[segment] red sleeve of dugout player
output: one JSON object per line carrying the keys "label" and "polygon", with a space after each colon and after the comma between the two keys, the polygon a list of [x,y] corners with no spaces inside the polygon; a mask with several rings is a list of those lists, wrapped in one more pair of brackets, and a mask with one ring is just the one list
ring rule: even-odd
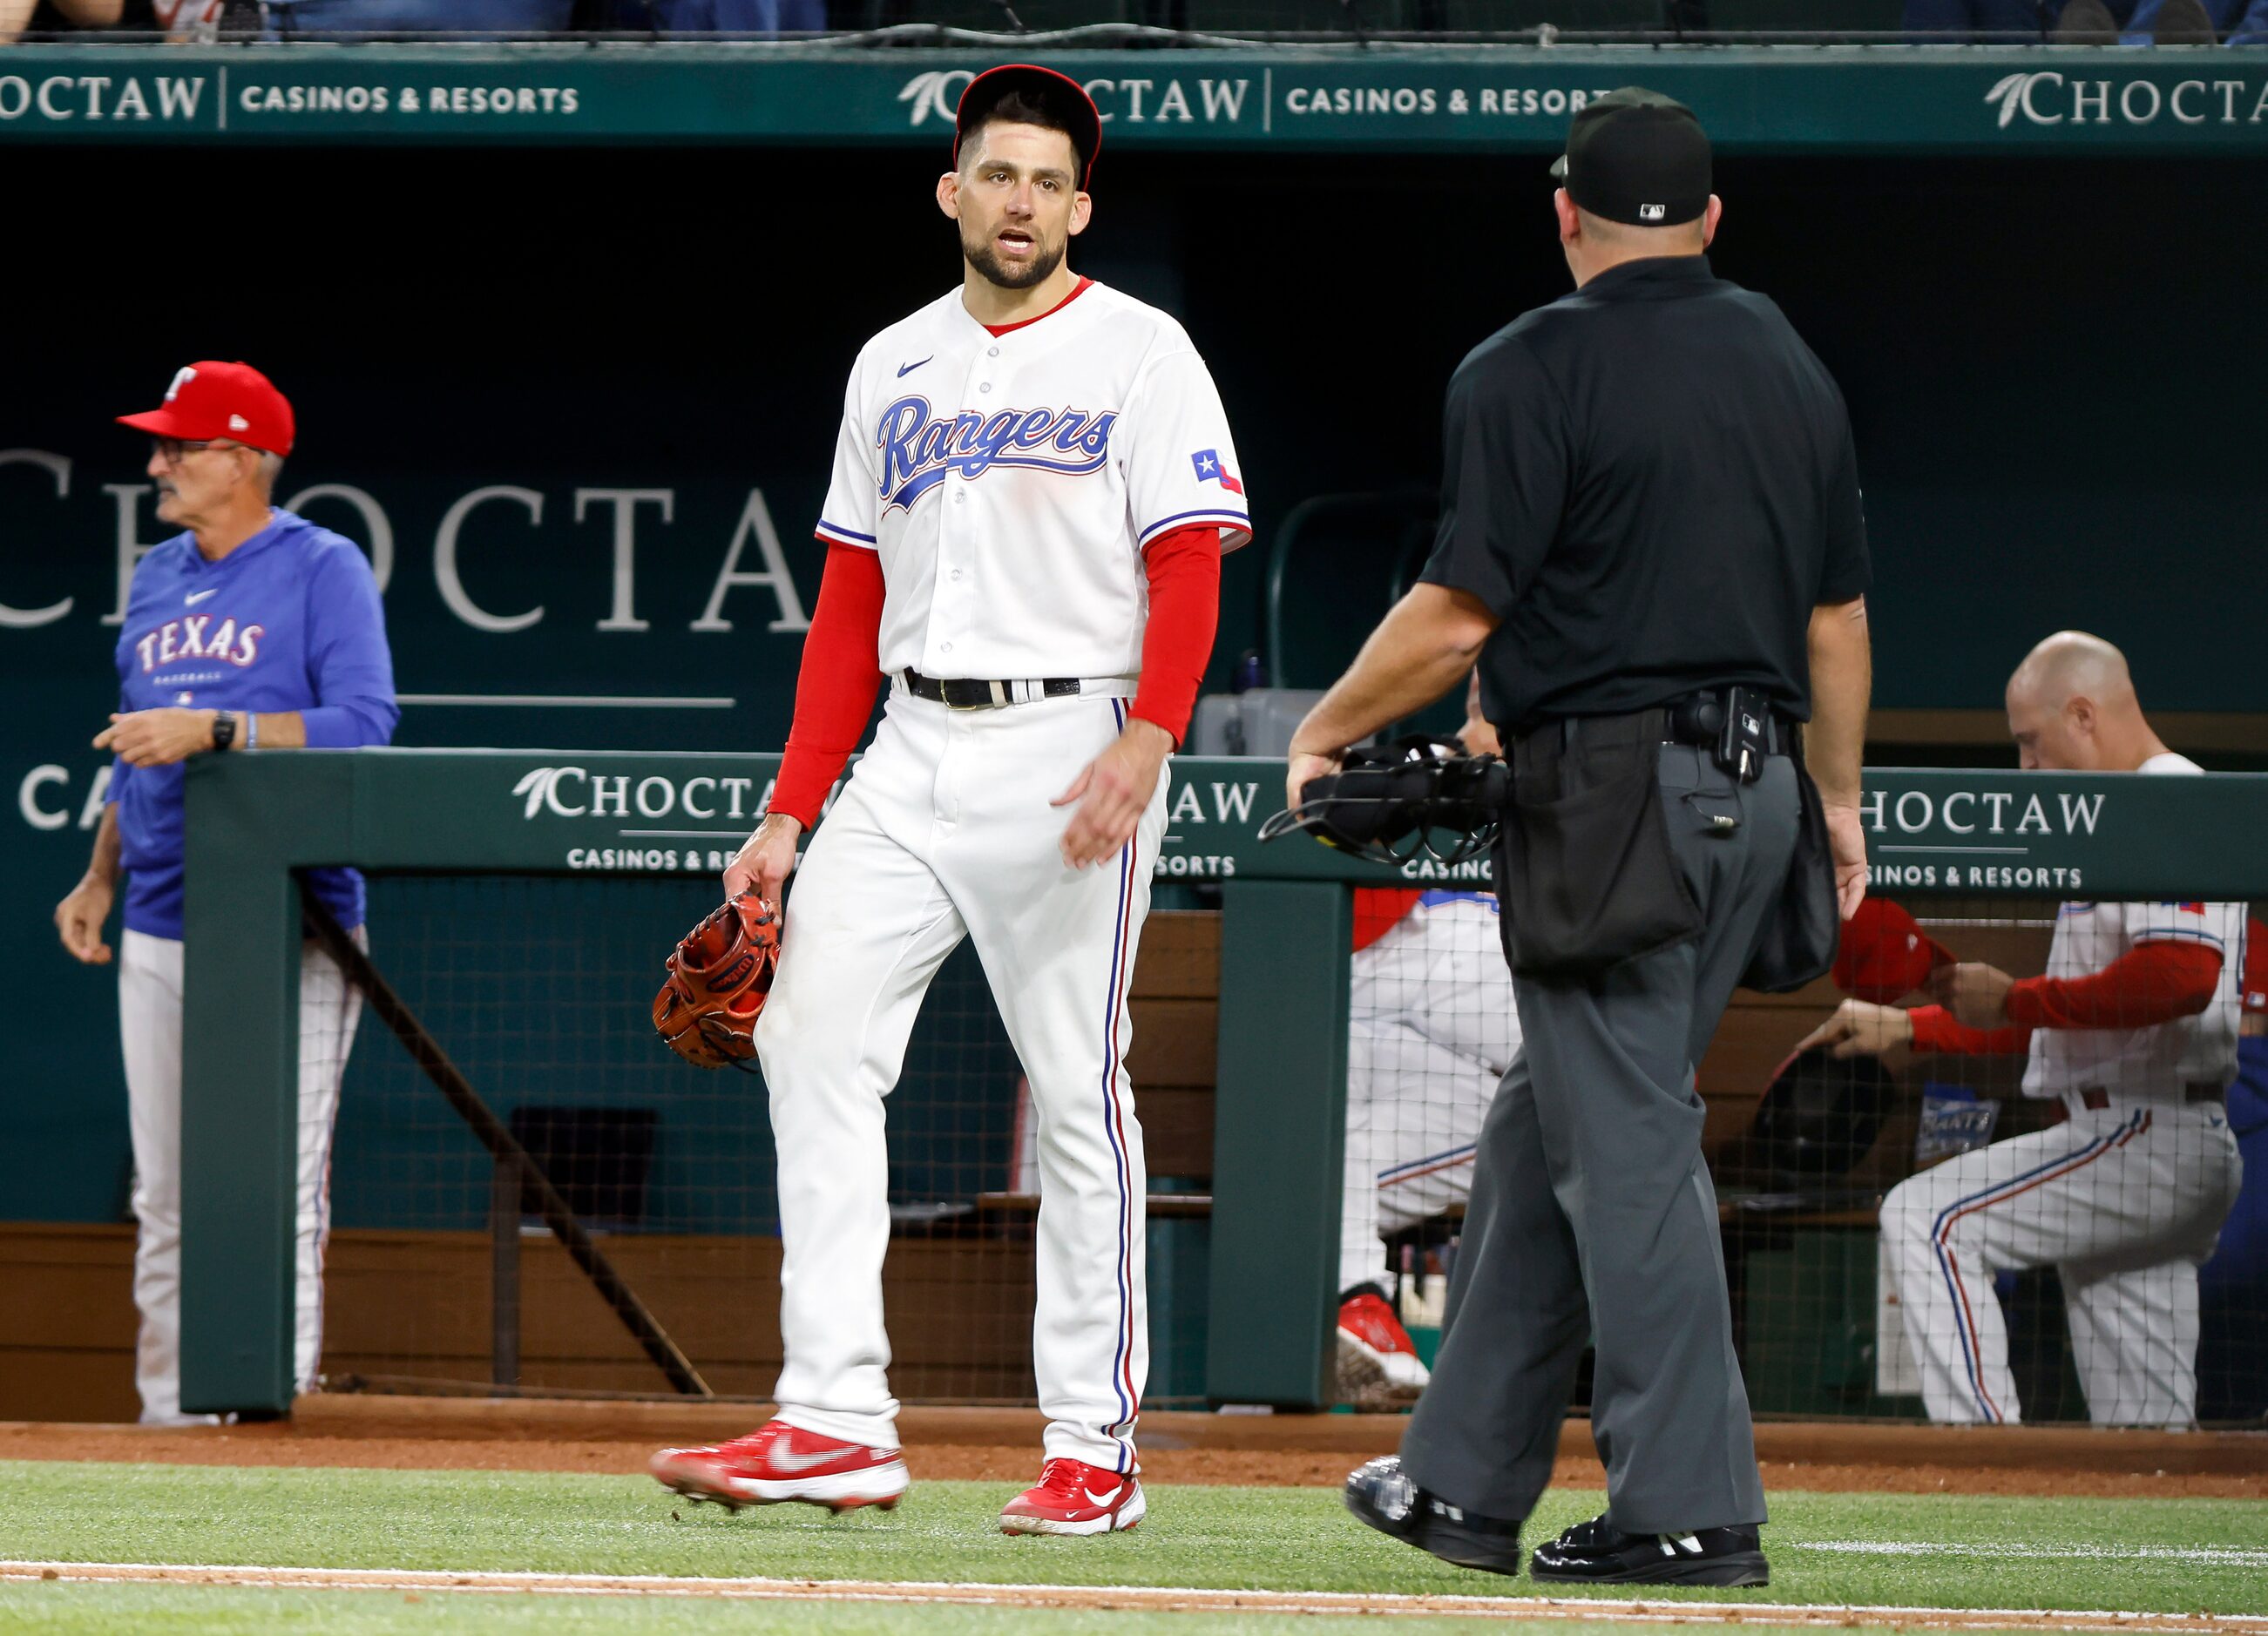
{"label": "red sleeve of dugout player", "polygon": [[2011,1022],[2020,1026],[2075,1029],[2131,1029],[2155,1025],[2202,1012],[2212,1001],[2221,972],[2222,956],[2218,949],[2191,942],[2166,940],[2142,943],[2101,972],[2080,979],[2030,978],[2018,980],[2007,996],[2007,1009]]}
{"label": "red sleeve of dugout player", "polygon": [[2007,994],[2007,1009],[2011,1026],[1986,1031],[1966,1027],[1938,1006],[1918,1008],[1911,1014],[1915,1050],[1962,1054],[2012,1054],[2024,1050],[2035,1028],[2129,1029],[2152,1026],[2196,1014],[2209,1005],[2220,977],[2222,959],[2218,950],[2195,943],[2161,941],[2142,943],[2101,972],[2079,979],[2029,978],[2018,980]]}
{"label": "red sleeve of dugout player", "polygon": [[1423,895],[1423,888],[1406,889],[1358,887],[1353,893],[1353,950],[1359,951],[1378,942],[1413,910]]}

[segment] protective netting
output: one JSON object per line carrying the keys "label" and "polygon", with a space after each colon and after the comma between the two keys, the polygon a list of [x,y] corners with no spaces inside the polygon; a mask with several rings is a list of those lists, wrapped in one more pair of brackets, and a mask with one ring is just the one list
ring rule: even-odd
{"label": "protective netting", "polygon": [[[656,1038],[648,1013],[665,953],[716,901],[711,877],[376,877],[368,916],[373,964],[497,1118],[540,1163],[608,1261],[716,1393],[762,1398],[780,1367],[777,1164],[762,1075],[690,1068]],[[334,1154],[324,1374],[326,1388],[667,1393],[671,1383],[544,1223],[534,1192],[505,1170],[387,1029],[366,1018],[349,1066]],[[929,992],[887,1110],[892,1239],[884,1273],[895,1392],[908,1401],[1027,1402],[1032,1399],[1033,1229],[1037,1209],[1020,1069],[971,947],[949,957]],[[1135,982],[1138,1088],[1154,1103],[1152,1164],[1152,1403],[1192,1400],[1201,1390],[1213,985],[1204,916],[1159,916]]]}
{"label": "protective netting", "polygon": [[[498,1117],[540,1162],[620,1273],[718,1393],[767,1394],[779,1366],[776,1162],[761,1075],[690,1068],[655,1038],[648,1013],[664,953],[715,903],[711,878],[389,877],[372,880],[369,916],[374,963]],[[668,1391],[625,1327],[568,1260],[541,1219],[430,1081],[383,1029],[366,1022],[348,1071],[334,1163],[329,1323],[323,1368],[328,1383],[431,1382],[574,1390]],[[973,956],[966,948],[948,961],[930,994],[889,1108],[892,1244],[887,1276],[898,1390],[913,1399],[1021,1400],[1031,1396],[1029,1213],[985,1208],[981,1199],[1009,1191],[1018,1067]]]}
{"label": "protective netting", "polygon": [[[1851,930],[1836,976],[1790,995],[1737,994],[1697,1074],[1739,1350],[1754,1408],[1764,1415],[1919,1417],[1945,1421],[2076,1420],[2156,1426],[2253,1420],[2268,1410],[2268,1176],[2240,1201],[2242,1169],[2230,1119],[2258,1121],[2260,1090],[2238,1084],[2243,906],[2179,901],[2116,904],[1928,897],[1900,908],[1877,902]],[[1476,1132],[1519,1033],[1489,898],[1434,891],[1358,895],[1340,1284],[1349,1295],[1375,1284],[1401,1313],[1419,1357],[1431,1360],[1472,1174]],[[2250,1038],[2241,1053],[2251,1088],[2268,1081],[2268,1039]],[[1356,1373],[1344,1396],[1382,1407],[1395,1395]],[[1824,1026],[1830,1037],[1799,1058],[1799,1046]]]}
{"label": "protective netting", "polygon": [[[1737,994],[1697,1074],[1741,1359],[1759,1414],[2169,1424],[2256,1420],[2268,1411],[2268,1177],[2244,1196],[2230,1113],[2257,1122],[2268,1038],[2239,1037],[2243,906],[1918,897],[1857,923],[1835,977],[1789,995]],[[654,1040],[646,1012],[662,952],[712,904],[707,878],[393,877],[373,880],[369,925],[373,960],[500,1119],[541,1162],[605,1255],[717,1392],[762,1398],[779,1367],[775,1159],[761,1076],[690,1070]],[[660,1394],[669,1384],[424,1073],[367,1016],[348,1074],[335,1156],[326,1385]],[[1492,899],[1474,892],[1361,892],[1356,901],[1340,1288],[1378,1291],[1432,1356],[1485,1110],[1519,1038]],[[885,1275],[896,1391],[909,1400],[1029,1402],[1035,1178],[1020,1072],[973,954],[964,947],[932,987],[888,1111],[894,1235]],[[1219,916],[1153,915],[1135,980],[1134,1079],[1151,1154],[1152,1405],[1203,1400]],[[1350,1387],[1349,1400],[1385,1407],[1372,1379]],[[1803,1041],[1829,1024],[1837,1038],[1799,1058]]]}

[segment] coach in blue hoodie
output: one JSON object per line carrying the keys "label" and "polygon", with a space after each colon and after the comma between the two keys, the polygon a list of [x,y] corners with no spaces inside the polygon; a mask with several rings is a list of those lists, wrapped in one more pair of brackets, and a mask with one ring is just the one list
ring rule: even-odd
{"label": "coach in blue hoodie", "polygon": [[[128,877],[119,957],[121,1024],[136,1172],[137,1377],[144,1423],[182,1424],[179,1375],[184,830],[182,764],[192,755],[384,745],[398,717],[380,596],[368,561],[351,542],[269,503],[295,435],[291,406],[261,373],[241,363],[202,362],[179,370],[159,408],[119,419],[154,438],[147,471],[158,490],[158,517],[187,531],[151,549],[136,569],[117,651],[120,708],[93,742],[115,758],[90,869],[55,915],[66,950],[91,965],[112,960],[103,935],[122,869]],[[304,949],[300,978],[295,1375],[300,1390],[312,1386],[320,1353],[322,1254],[328,1229],[327,1184],[331,1136],[360,996],[312,942]],[[363,938],[364,882],[352,869],[312,871],[311,886],[341,923]]]}

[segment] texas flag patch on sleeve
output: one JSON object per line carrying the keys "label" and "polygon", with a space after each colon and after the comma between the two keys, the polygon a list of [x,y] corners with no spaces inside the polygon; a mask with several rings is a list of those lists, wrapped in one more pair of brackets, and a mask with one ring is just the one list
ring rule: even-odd
{"label": "texas flag patch on sleeve", "polygon": [[1216,450],[1197,451],[1191,456],[1197,481],[1216,481],[1228,492],[1241,495],[1245,492],[1242,483],[1230,473]]}

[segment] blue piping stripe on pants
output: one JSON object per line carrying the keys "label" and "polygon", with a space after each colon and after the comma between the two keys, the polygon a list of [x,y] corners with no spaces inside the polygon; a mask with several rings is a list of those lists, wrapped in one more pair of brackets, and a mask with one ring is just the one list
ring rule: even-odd
{"label": "blue piping stripe on pants", "polygon": [[1947,1242],[1951,1224],[1962,1214],[2020,1194],[2057,1176],[2089,1164],[2146,1126],[2149,1113],[2146,1109],[2078,1150],[2052,1158],[2016,1177],[1992,1185],[1947,1204],[1932,1224],[1932,1244],[1962,1345],[1964,1363],[1977,1403],[1987,1420],[1998,1423],[2005,1420],[2005,1412],[1992,1403],[1983,1384],[1981,1353],[1968,1309],[1966,1291],[1955,1268]]}
{"label": "blue piping stripe on pants", "polygon": [[[1104,1015],[1101,1083],[1105,1131],[1113,1152],[1119,1195],[1117,1280],[1119,1300],[1119,1333],[1113,1357],[1112,1384],[1121,1409],[1121,1420],[1104,1430],[1120,1444],[1116,1468],[1122,1474],[1131,1470],[1131,1450],[1123,1435],[1137,1414],[1130,1382],[1133,1344],[1130,1262],[1131,1174],[1119,1118],[1116,1081],[1118,1067],[1117,1041],[1126,970],[1128,931],[1136,843],[1131,840],[1121,849],[1118,897]],[[1126,707],[1114,699],[1114,717],[1123,731]]]}

